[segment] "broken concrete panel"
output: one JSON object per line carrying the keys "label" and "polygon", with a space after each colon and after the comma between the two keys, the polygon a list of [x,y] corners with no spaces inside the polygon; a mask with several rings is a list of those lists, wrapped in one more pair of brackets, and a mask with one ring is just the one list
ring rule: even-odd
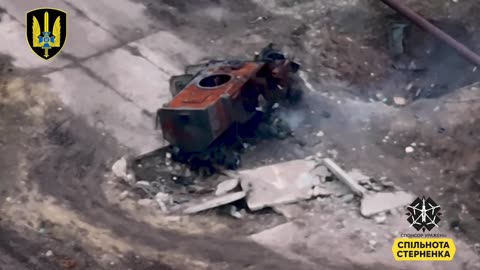
{"label": "broken concrete panel", "polygon": [[141,206],[150,207],[148,206],[153,206],[154,202],[154,200],[146,198],[142,199],[141,199],[136,202]]}
{"label": "broken concrete panel", "polygon": [[216,196],[220,196],[228,193],[232,191],[236,188],[237,188],[240,182],[241,181],[237,178],[232,179],[226,180],[218,184],[216,189],[215,194]]}
{"label": "broken concrete panel", "polygon": [[310,191],[311,197],[327,196],[335,194],[330,190],[319,186],[314,186]]}
{"label": "broken concrete panel", "polygon": [[[63,51],[74,56],[82,58],[87,57],[111,47],[115,46],[118,42],[112,35],[78,12],[75,8],[61,1],[43,0],[37,1],[3,1],[1,5],[11,14],[15,17],[17,21],[24,23],[25,19],[25,13],[32,9],[36,9],[40,7],[54,7],[66,11],[68,15],[68,36],[62,52],[50,61],[47,62],[37,57],[42,63],[50,63],[61,61],[56,58],[60,58]],[[21,30],[16,32],[21,38],[22,45],[28,50],[23,50],[16,46],[9,45],[12,50],[26,54],[27,51],[36,57],[30,49],[25,40],[25,28],[21,24]],[[2,19],[2,24],[5,22]]]}
{"label": "broken concrete panel", "polygon": [[[134,55],[125,49],[120,48],[113,51],[88,60],[82,64],[91,70],[110,86],[117,90],[125,98],[131,100],[139,107],[148,111],[153,114],[162,104],[168,102],[170,98],[169,88],[168,84],[170,77],[145,59]],[[153,127],[153,121],[149,122]]]}
{"label": "broken concrete panel", "polygon": [[360,211],[363,216],[367,217],[392,209],[408,205],[414,201],[415,196],[409,193],[398,191],[400,192],[384,193],[377,193],[373,195],[365,196],[362,198],[361,207]]}
{"label": "broken concrete panel", "polygon": [[[15,67],[29,69],[43,67],[59,68],[70,64],[71,62],[58,56],[48,61],[46,61],[35,54],[28,45],[25,35],[25,27],[11,16],[6,13],[0,13],[0,31],[5,42],[0,42],[0,50],[3,54],[7,54],[13,57],[13,64]],[[5,1],[12,4],[17,1]]]}
{"label": "broken concrete panel", "polygon": [[329,192],[333,195],[339,197],[343,196],[347,194],[351,194],[351,192],[348,187],[339,181],[330,181],[320,184],[320,188],[321,187]]}
{"label": "broken concrete panel", "polygon": [[183,211],[184,214],[193,214],[201,212],[207,210],[211,209],[237,201],[245,197],[246,193],[242,191],[241,192],[231,193],[221,196],[206,199],[203,202],[197,203],[195,205],[188,208]]}
{"label": "broken concrete panel", "polygon": [[107,1],[81,1],[71,2],[72,5],[85,14],[87,14],[88,18],[99,24],[103,28],[107,30],[123,41],[129,41],[152,32],[156,30],[151,27],[159,24],[157,22],[153,22],[149,17],[145,15],[146,9],[143,4],[128,0],[116,0],[114,5]]}
{"label": "broken concrete panel", "polygon": [[295,202],[301,200],[309,199],[312,195],[311,191],[313,187],[320,184],[318,178],[309,172],[315,168],[315,162],[302,160],[295,160],[287,162],[261,167],[255,169],[240,171],[241,185],[243,190],[249,190],[247,201],[248,207],[252,210],[259,210],[265,207]]}
{"label": "broken concrete panel", "polygon": [[166,74],[170,76],[182,74],[186,65],[195,64],[203,57],[199,49],[187,43],[176,36],[172,33],[167,31],[160,31],[137,41],[129,43],[129,46],[136,48],[142,56],[146,58]]}
{"label": "broken concrete panel", "polygon": [[142,113],[141,109],[137,107],[132,103],[123,99],[111,89],[106,87],[81,69],[82,68],[68,68],[63,70],[46,75],[50,79],[49,86],[50,90],[58,95],[63,102],[77,115],[85,118],[90,125],[97,128],[100,132],[107,132],[114,136],[120,143],[139,153],[150,151],[159,147],[163,146],[163,142],[158,139],[158,134],[154,129],[153,120]]}

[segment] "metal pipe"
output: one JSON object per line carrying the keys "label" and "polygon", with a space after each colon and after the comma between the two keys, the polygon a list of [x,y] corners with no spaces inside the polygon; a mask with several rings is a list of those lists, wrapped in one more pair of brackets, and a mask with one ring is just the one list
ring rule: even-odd
{"label": "metal pipe", "polygon": [[452,37],[443,31],[409,8],[398,0],[380,0],[384,3],[392,8],[416,24],[421,28],[430,33],[456,50],[460,54],[475,64],[475,65],[480,66],[480,56]]}

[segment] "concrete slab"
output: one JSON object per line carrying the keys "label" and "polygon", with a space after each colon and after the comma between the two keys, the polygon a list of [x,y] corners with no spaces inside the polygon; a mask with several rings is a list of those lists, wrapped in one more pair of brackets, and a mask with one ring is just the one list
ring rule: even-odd
{"label": "concrete slab", "polygon": [[241,185],[243,190],[248,190],[247,202],[248,206],[251,210],[259,210],[265,207],[290,203],[311,198],[313,195],[312,191],[314,187],[319,185],[320,181],[317,176],[313,175],[311,172],[317,164],[313,161],[295,160],[287,162],[261,167],[250,170],[245,170],[240,172]]}
{"label": "concrete slab", "polygon": [[21,68],[38,68],[42,67],[57,68],[63,67],[71,62],[61,58],[58,56],[48,61],[42,59],[35,54],[28,45],[25,34],[25,27],[9,15],[4,13],[0,15],[0,31],[2,34],[5,42],[0,42],[0,52],[7,54],[13,57],[13,66]]}
{"label": "concrete slab", "polygon": [[212,197],[214,198],[209,198],[188,208],[183,211],[184,214],[193,214],[218,207],[224,205],[237,201],[245,197],[246,193],[244,191],[240,191],[242,192],[231,193],[220,196]]}
{"label": "concrete slab", "polygon": [[221,196],[226,194],[232,191],[238,187],[240,182],[238,178],[234,178],[232,179],[226,180],[219,183],[216,188],[215,195],[217,196]]}
{"label": "concrete slab", "polygon": [[[66,11],[69,17],[68,24],[68,37],[64,48],[62,52],[65,52],[81,58],[89,56],[118,44],[118,42],[112,35],[96,25],[91,21],[61,0],[40,0],[36,1],[20,0],[13,1],[3,0],[0,3],[0,7],[6,9],[8,13],[15,17],[21,24],[25,24],[25,13],[30,10],[42,7],[48,7],[57,8]],[[20,33],[23,37],[25,43],[25,30],[23,25]]]}
{"label": "concrete slab", "polygon": [[124,41],[131,41],[131,40],[151,33],[155,24],[145,13],[146,8],[143,4],[134,2],[129,0],[115,0],[115,2],[105,1],[74,1],[70,3],[80,10],[91,19],[99,24],[120,39]]}
{"label": "concrete slab", "polygon": [[411,204],[414,201],[415,197],[414,195],[403,191],[397,191],[399,192],[386,193],[388,192],[377,193],[370,195],[365,196],[362,198],[360,211],[363,216],[368,217],[388,210],[393,209]]}
{"label": "concrete slab", "polygon": [[180,39],[172,33],[165,31],[160,31],[160,32],[153,34],[135,42],[128,44],[137,48],[139,52],[160,69],[170,76],[177,75],[182,73],[186,65],[197,63],[203,56],[202,52],[197,48]]}
{"label": "concrete slab", "polygon": [[68,68],[60,71],[52,73],[47,76],[50,80],[50,89],[57,94],[66,105],[76,114],[80,116],[85,117],[89,124],[101,128],[115,137],[122,144],[134,150],[138,153],[143,153],[162,146],[162,142],[157,138],[158,134],[154,129],[153,119],[144,115],[141,110],[132,103],[124,100],[117,94],[90,76],[80,68]]}
{"label": "concrete slab", "polygon": [[125,49],[121,48],[94,58],[90,59],[82,64],[93,71],[94,73],[109,84],[127,98],[133,100],[135,104],[145,109],[153,114],[162,104],[167,102],[171,97],[168,86],[168,82],[170,77],[144,58],[139,56],[135,56]]}

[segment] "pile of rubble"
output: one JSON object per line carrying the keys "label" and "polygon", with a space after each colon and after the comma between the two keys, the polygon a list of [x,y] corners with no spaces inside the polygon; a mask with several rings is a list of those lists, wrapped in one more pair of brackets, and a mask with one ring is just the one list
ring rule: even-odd
{"label": "pile of rubble", "polygon": [[[157,204],[164,213],[177,214],[194,214],[224,206],[238,203],[243,200],[248,210],[254,212],[267,208],[271,208],[285,215],[282,207],[320,197],[340,197],[347,202],[354,201],[355,197],[360,198],[360,213],[366,217],[371,217],[381,213],[407,205],[414,199],[413,195],[400,191],[386,177],[376,180],[366,176],[357,169],[347,173],[331,159],[321,159],[317,157],[313,157],[302,160],[294,160],[247,170],[222,172],[228,179],[217,183],[216,188],[204,189],[200,197],[184,200],[177,198],[172,198],[176,195],[167,193],[162,187],[157,187],[150,182],[144,181],[132,181],[135,177],[128,170],[127,161],[124,157],[113,166],[113,171],[116,176],[130,182],[133,188],[142,189],[147,198],[139,199],[138,203],[145,206]],[[230,215],[241,218],[241,214],[235,210]]]}

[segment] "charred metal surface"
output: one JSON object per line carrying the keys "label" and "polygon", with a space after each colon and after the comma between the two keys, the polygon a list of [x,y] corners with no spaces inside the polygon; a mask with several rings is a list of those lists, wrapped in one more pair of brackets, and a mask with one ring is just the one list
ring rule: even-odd
{"label": "charred metal surface", "polygon": [[397,0],[380,0],[407,18],[426,31],[430,33],[456,50],[460,54],[476,65],[480,67],[480,55],[474,52],[434,25],[399,1]]}
{"label": "charred metal surface", "polygon": [[254,61],[212,61],[196,65],[185,69],[186,74],[173,77],[170,82],[173,99],[157,111],[157,125],[161,127],[165,139],[171,144],[188,153],[200,153],[206,151],[210,145],[234,125],[246,123],[253,117],[259,104],[258,99],[261,95],[271,105],[280,100],[288,97],[291,83],[291,75],[298,70],[299,65],[291,61],[278,51],[270,44],[258,55]]}

